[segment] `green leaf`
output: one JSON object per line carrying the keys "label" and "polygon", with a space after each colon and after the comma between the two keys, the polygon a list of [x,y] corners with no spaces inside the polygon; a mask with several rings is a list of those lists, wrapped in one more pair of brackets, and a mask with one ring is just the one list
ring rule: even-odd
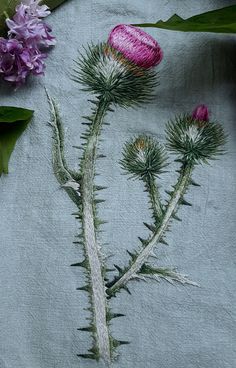
{"label": "green leaf", "polygon": [[[0,36],[4,36],[5,35],[7,30],[6,29],[5,22],[6,16],[4,15],[5,11],[11,18],[13,16],[15,12],[15,7],[22,1],[18,0],[0,0]],[[50,7],[51,10],[53,10],[66,1],[69,1],[67,0],[46,0],[42,2],[46,4]]]}
{"label": "green leaf", "polygon": [[44,3],[49,6],[51,10],[53,10],[59,6],[66,1],[69,1],[67,0],[45,0]]}
{"label": "green leaf", "polygon": [[14,149],[17,140],[25,130],[33,115],[34,111],[21,108],[13,107],[2,106],[0,109],[0,177],[2,173],[8,174],[8,165],[10,157]]}
{"label": "green leaf", "polygon": [[171,30],[175,31],[192,32],[202,32],[225,33],[236,33],[236,5],[233,5],[204,13],[185,19],[182,18],[176,14],[172,16],[169,20],[165,21],[160,20],[156,23],[152,23],[136,24],[136,26],[145,27],[153,27]]}

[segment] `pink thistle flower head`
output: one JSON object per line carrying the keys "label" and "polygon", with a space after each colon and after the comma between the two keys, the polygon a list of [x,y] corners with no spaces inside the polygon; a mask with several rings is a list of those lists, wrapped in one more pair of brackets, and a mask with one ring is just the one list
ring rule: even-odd
{"label": "pink thistle flower head", "polygon": [[138,66],[143,68],[148,69],[157,65],[160,63],[163,57],[163,52],[161,48],[155,39],[148,34],[142,30],[133,26],[129,25],[122,24],[115,27],[111,32],[109,36],[108,41],[109,45],[124,55],[124,57]]}
{"label": "pink thistle flower head", "polygon": [[209,110],[207,106],[203,104],[199,105],[198,105],[194,110],[192,114],[192,118],[195,120],[206,122],[210,121],[209,120],[209,116],[210,116]]}

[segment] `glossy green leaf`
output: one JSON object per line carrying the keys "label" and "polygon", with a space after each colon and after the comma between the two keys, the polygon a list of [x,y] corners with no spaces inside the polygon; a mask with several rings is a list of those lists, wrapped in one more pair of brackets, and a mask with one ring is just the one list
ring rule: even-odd
{"label": "glossy green leaf", "polygon": [[26,128],[32,117],[34,112],[31,110],[21,108],[13,107],[2,106],[0,109],[0,177],[2,173],[8,174],[8,164],[16,143],[19,138]]}
{"label": "glossy green leaf", "polygon": [[[4,36],[5,32],[6,34],[5,19],[6,19],[5,12],[9,15],[9,17],[13,16],[13,13],[14,15],[16,5],[20,3],[22,1],[18,0],[0,0],[0,36]],[[66,1],[69,1],[67,0],[46,0],[43,2],[49,6],[51,10],[53,10]]]}
{"label": "glossy green leaf", "polygon": [[165,21],[160,20],[156,23],[152,23],[136,24],[137,26],[144,27],[153,27],[171,30],[175,31],[192,32],[202,32],[225,33],[236,33],[236,5],[226,7],[194,16],[187,19],[182,18],[176,14],[172,16],[169,20]]}

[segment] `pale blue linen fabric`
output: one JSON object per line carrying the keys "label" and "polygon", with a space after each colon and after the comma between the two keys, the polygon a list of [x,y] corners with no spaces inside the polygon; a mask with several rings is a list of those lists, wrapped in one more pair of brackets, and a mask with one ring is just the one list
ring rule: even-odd
{"label": "pale blue linen fabric", "polygon": [[[102,193],[107,202],[99,206],[101,217],[109,220],[101,239],[107,244],[103,252],[115,254],[110,262],[126,264],[126,248],[132,250],[137,244],[137,236],[146,235],[142,222],[149,219],[147,200],[141,183],[129,181],[122,174],[118,164],[123,143],[134,134],[149,133],[164,141],[165,122],[179,112],[190,111],[197,103],[207,103],[210,107],[214,118],[222,122],[229,135],[228,154],[208,167],[199,168],[194,176],[203,187],[190,190],[188,196],[194,207],[181,210],[182,223],[174,223],[171,231],[168,235],[169,247],[161,247],[160,264],[174,266],[200,284],[200,288],[176,286],[163,282],[135,283],[131,285],[132,296],[122,292],[111,303],[114,312],[124,313],[127,317],[116,319],[112,325],[113,336],[132,343],[119,349],[120,355],[113,368],[232,368],[236,366],[235,332],[235,286],[236,154],[236,37],[210,34],[188,34],[149,29],[150,33],[159,41],[164,50],[165,57],[160,67],[160,81],[155,102],[138,110],[117,110],[115,114],[109,116],[111,125],[104,130],[101,149],[107,156],[99,165],[99,182],[110,188]],[[80,116],[88,113],[86,95],[67,77],[79,50],[88,43],[105,40],[110,29],[117,24],[154,21],[160,18],[166,19],[175,12],[185,17],[214,8],[234,4],[236,1],[176,0],[71,0],[55,12],[49,20],[58,41],[47,61],[47,70],[45,78],[33,79],[24,87],[15,92],[4,86],[0,87],[1,104],[17,105],[35,109],[34,121],[18,143],[10,164],[10,175],[0,178],[0,281],[0,316],[1,322],[0,345],[0,368],[102,368],[102,363],[80,360],[75,354],[85,352],[90,343],[90,335],[75,330],[85,325],[87,298],[86,294],[75,291],[76,287],[84,285],[83,271],[71,268],[69,264],[81,260],[81,251],[71,244],[80,226],[71,215],[75,208],[64,191],[60,189],[52,171],[51,160],[51,131],[47,123],[49,115],[44,86],[59,101],[66,130],[67,157],[73,167],[78,164],[77,151],[71,147],[79,144],[82,128]],[[164,187],[176,178],[168,173],[161,182]]]}

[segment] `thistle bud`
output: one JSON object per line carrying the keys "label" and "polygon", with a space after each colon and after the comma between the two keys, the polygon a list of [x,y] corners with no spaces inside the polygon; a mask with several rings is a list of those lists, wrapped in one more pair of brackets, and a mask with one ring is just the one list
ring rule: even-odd
{"label": "thistle bud", "polygon": [[123,152],[123,158],[121,161],[121,166],[127,173],[131,174],[135,177],[142,179],[151,175],[156,176],[160,175],[163,171],[163,169],[167,164],[167,158],[166,153],[163,147],[155,140],[151,137],[143,135],[145,136],[140,136],[126,143]]}
{"label": "thistle bud", "polygon": [[129,25],[122,24],[115,27],[111,32],[109,36],[108,43],[111,46],[116,50],[123,54],[126,59],[138,66],[143,68],[148,69],[157,65],[160,63],[163,57],[163,52],[161,48],[155,39],[148,34],[142,30],[133,26]]}
{"label": "thistle bud", "polygon": [[198,105],[194,110],[192,114],[192,118],[195,120],[206,122],[210,121],[209,120],[209,110],[207,106],[203,104],[202,105]]}
{"label": "thistle bud", "polygon": [[223,147],[226,142],[226,136],[222,127],[220,124],[213,122],[208,123],[209,121],[209,113],[208,108],[204,105],[199,105],[191,115],[183,115],[178,117],[167,125],[167,146],[170,151],[179,155],[180,155],[182,161],[188,162],[194,164],[200,163],[205,163],[209,160],[225,152]]}

